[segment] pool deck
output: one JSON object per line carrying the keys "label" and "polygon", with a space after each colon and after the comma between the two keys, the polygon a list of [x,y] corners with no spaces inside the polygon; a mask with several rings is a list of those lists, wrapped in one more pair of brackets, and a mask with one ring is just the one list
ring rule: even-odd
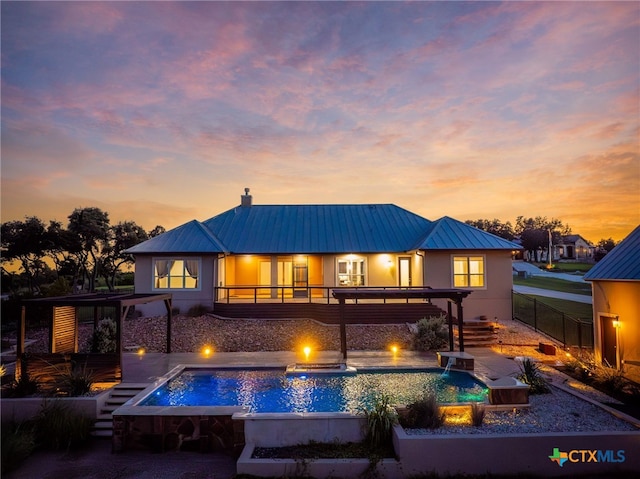
{"label": "pool deck", "polygon": [[[280,351],[276,352],[216,352],[209,357],[196,353],[149,353],[139,357],[136,353],[123,353],[122,381],[130,383],[151,383],[179,365],[199,365],[217,367],[283,367],[296,362],[304,362],[304,358],[294,352]],[[401,351],[396,354],[386,351],[349,351],[346,364],[357,368],[372,367],[438,367],[435,354],[410,351]],[[486,348],[469,348],[465,350],[475,358],[475,373],[491,379],[497,379],[518,372],[519,368],[516,362]],[[341,361],[341,353],[337,351],[319,351],[310,357],[308,362],[319,363],[333,363]]]}

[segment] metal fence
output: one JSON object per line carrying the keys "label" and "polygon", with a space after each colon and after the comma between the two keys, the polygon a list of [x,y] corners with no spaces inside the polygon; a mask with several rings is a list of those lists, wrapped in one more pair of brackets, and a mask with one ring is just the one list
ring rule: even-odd
{"label": "metal fence", "polygon": [[513,292],[513,317],[533,327],[536,331],[540,331],[559,341],[566,347],[593,348],[593,325],[591,321],[586,321],[572,317],[529,296]]}

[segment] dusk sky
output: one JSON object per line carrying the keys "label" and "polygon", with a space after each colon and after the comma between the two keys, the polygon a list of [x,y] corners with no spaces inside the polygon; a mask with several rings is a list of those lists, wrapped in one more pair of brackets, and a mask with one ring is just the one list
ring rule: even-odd
{"label": "dusk sky", "polygon": [[148,230],[159,224],[169,229],[194,219],[202,221],[237,205],[247,186],[256,204],[393,203],[434,221],[445,215],[461,220],[484,218],[515,222],[517,215],[558,218],[588,240],[623,239],[640,221],[640,2],[230,2],[2,2],[2,178],[2,222],[33,216],[65,223],[74,208],[96,206],[109,213],[112,224],[131,219]]}

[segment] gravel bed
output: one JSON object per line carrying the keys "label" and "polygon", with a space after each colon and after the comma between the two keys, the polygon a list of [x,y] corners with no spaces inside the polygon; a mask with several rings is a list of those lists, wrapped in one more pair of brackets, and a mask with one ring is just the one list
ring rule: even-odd
{"label": "gravel bed", "polygon": [[[339,327],[335,325],[325,325],[312,320],[267,320],[221,319],[208,315],[197,317],[189,317],[180,315],[173,318],[172,325],[172,352],[198,352],[206,345],[212,346],[216,351],[225,352],[293,351],[300,348],[303,343],[311,345],[315,350],[340,350],[340,340]],[[347,341],[351,350],[386,350],[392,342],[404,349],[411,348],[412,334],[406,324],[395,324],[391,325],[346,325]],[[164,352],[166,348],[166,318],[162,317],[129,319],[124,322],[123,339],[125,345],[138,345],[144,347],[149,352]]]}
{"label": "gravel bed", "polygon": [[637,429],[631,424],[614,416],[600,408],[552,386],[552,392],[548,394],[530,396],[530,408],[503,412],[487,411],[482,426],[447,424],[437,429],[404,429],[408,435],[433,435],[478,434],[484,435],[497,434],[510,434],[567,432],[633,431]]}

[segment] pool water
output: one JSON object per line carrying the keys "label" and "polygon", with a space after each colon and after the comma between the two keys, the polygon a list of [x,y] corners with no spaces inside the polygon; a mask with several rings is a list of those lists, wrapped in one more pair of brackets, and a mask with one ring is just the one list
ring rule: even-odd
{"label": "pool water", "polygon": [[409,404],[423,397],[425,392],[434,391],[439,403],[482,402],[487,398],[487,389],[485,385],[470,375],[462,372],[451,371],[448,376],[442,376],[442,370],[417,370],[361,372],[351,375],[326,373],[288,376],[283,369],[239,370],[187,369],[154,391],[141,402],[138,406],[244,406],[252,413],[277,412],[356,412],[372,407],[380,392],[390,396],[393,404]]}

